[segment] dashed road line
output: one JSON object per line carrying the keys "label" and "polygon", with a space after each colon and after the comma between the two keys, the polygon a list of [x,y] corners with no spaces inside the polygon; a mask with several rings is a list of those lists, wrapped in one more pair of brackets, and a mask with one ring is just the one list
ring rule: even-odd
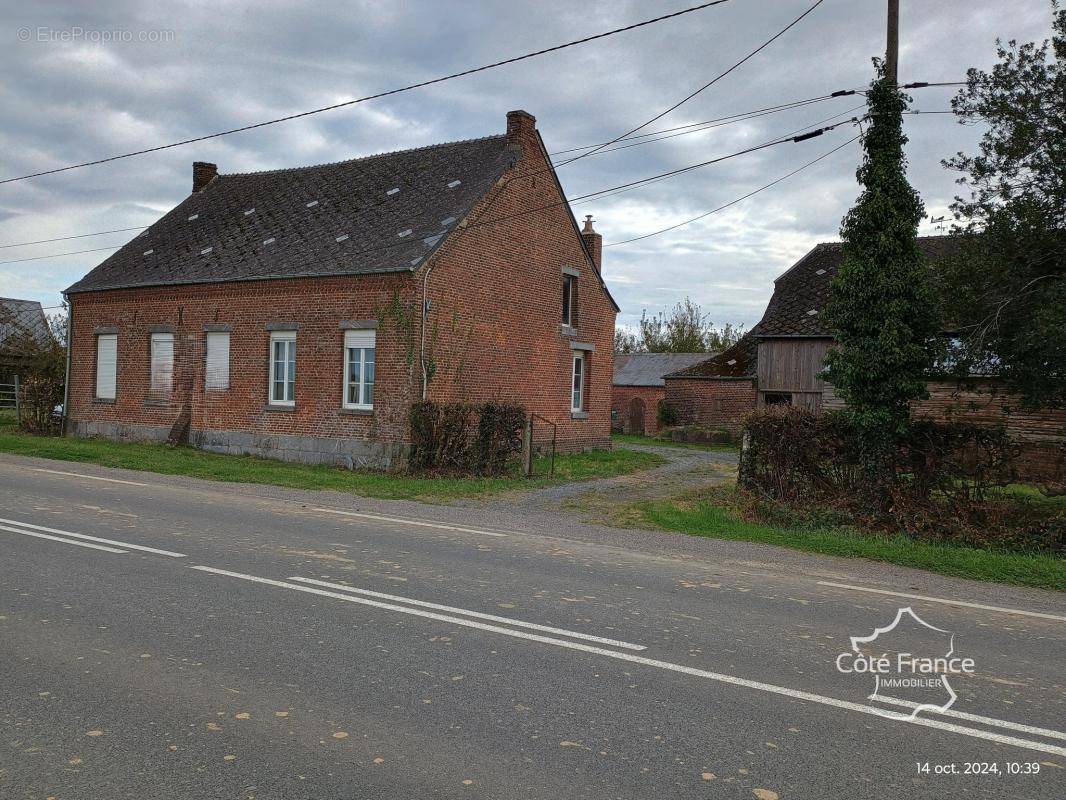
{"label": "dashed road line", "polygon": [[[65,537],[108,545],[112,545],[130,550],[135,550],[168,557],[179,558],[185,558],[186,554],[104,538],[86,535],[15,520],[0,518],[0,523],[5,523],[38,531],[43,531]],[[55,537],[46,537],[67,542],[73,544],[79,543]],[[22,532],[5,526],[4,530],[14,530],[14,532]]]}
{"label": "dashed road line", "polygon": [[49,540],[82,547],[118,554],[122,554],[129,551],[116,548],[83,542],[76,541],[47,534],[11,527],[4,525],[0,525],[0,530],[8,531],[14,533],[26,536]]}
{"label": "dashed road line", "polygon": [[143,487],[150,486],[150,484],[140,482],[89,475],[82,473],[64,471],[41,468],[30,468],[30,470],[51,474],[83,478],[93,480],[109,482]]}
{"label": "dashed road line", "polygon": [[361,512],[352,512],[326,508],[313,508],[312,511],[334,514],[351,517],[368,519],[431,528],[496,537],[507,537],[508,534],[480,529],[412,519],[386,516]]}

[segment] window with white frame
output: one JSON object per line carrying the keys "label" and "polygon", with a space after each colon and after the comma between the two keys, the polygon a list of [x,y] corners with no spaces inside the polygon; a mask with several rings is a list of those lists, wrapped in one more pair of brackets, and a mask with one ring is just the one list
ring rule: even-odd
{"label": "window with white frame", "polygon": [[585,354],[582,352],[575,352],[573,356],[572,395],[572,399],[571,412],[579,412],[583,410],[585,381]]}
{"label": "window with white frame", "polygon": [[150,339],[150,375],[149,392],[150,396],[157,399],[169,397],[172,391],[174,360],[174,335],[170,333],[152,333]]}
{"label": "window with white frame", "polygon": [[271,333],[270,371],[269,378],[269,402],[274,405],[295,406],[294,394],[296,370],[296,331],[282,331]]}
{"label": "window with white frame", "polygon": [[112,400],[116,399],[117,367],[117,334],[98,334],[96,338],[96,380],[95,397],[99,399]]}
{"label": "window with white frame", "polygon": [[229,367],[230,333],[223,331],[211,331],[206,333],[205,342],[205,389],[209,391],[223,391],[229,389]]}
{"label": "window with white frame", "polygon": [[349,330],[345,332],[344,381],[343,407],[349,409],[371,409],[373,405],[373,394],[375,378],[376,331],[372,330]]}

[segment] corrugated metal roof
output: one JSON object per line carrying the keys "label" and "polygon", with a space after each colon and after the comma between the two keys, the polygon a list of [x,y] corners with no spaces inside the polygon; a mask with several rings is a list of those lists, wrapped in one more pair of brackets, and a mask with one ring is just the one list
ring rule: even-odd
{"label": "corrugated metal roof", "polygon": [[613,384],[621,386],[664,386],[663,375],[680,370],[708,359],[711,354],[705,353],[642,353],[626,354],[616,353],[614,357],[614,367]]}

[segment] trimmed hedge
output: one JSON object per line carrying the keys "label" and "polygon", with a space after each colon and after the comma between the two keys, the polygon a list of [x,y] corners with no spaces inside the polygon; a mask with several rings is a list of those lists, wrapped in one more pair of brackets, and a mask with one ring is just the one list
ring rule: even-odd
{"label": "trimmed hedge", "polygon": [[510,472],[521,454],[527,413],[521,405],[491,402],[480,404],[424,402],[412,404],[410,415],[411,435],[410,470],[416,472],[441,472],[458,474],[501,475]]}

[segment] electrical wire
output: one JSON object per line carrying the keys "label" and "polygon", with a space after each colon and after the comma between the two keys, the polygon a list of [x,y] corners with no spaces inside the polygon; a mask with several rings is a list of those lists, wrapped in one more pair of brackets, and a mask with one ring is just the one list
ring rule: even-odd
{"label": "electrical wire", "polygon": [[825,0],[817,0],[814,4],[786,26],[746,55],[727,69],[681,100],[643,123],[610,141],[598,146],[589,152],[575,157],[559,165],[560,166],[585,158],[639,131],[677,109],[730,74],[771,44],[820,6]]}
{"label": "electrical wire", "polygon": [[2,249],[48,243],[95,236],[121,232],[126,232],[138,230],[143,230],[145,226],[124,228],[74,235],[60,237],[49,239],[0,245],[0,249]]}
{"label": "electrical wire", "polygon": [[700,220],[726,209],[782,182],[832,155],[858,140],[860,136],[856,136],[790,172],[744,195],[699,215],[656,231],[616,242],[606,243],[603,247],[613,247],[627,244],[656,236],[679,228]]}
{"label": "electrical wire", "polygon": [[633,24],[474,68],[464,70],[428,80],[327,106],[213,133],[108,157],[0,180],[0,185],[28,179],[111,162],[118,160],[151,153],[256,129],[406,92],[511,64],[675,18],[729,2],[729,0],[712,0],[701,4]]}

